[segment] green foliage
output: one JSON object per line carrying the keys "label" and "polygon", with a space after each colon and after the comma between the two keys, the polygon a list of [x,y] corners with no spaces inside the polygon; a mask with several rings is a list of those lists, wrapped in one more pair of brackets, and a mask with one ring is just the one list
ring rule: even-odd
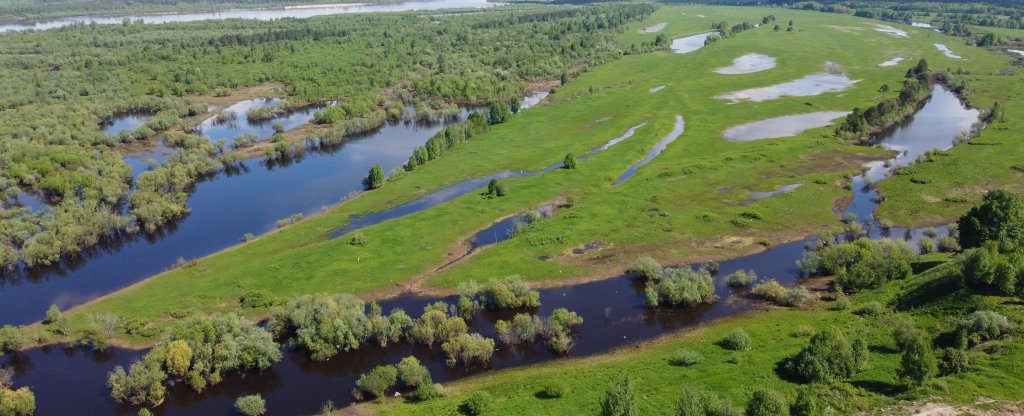
{"label": "green foliage", "polygon": [[752,340],[748,333],[742,329],[737,328],[729,333],[727,336],[720,341],[720,345],[724,348],[735,351],[746,351],[752,349]]}
{"label": "green foliage", "polygon": [[116,366],[112,372],[108,374],[107,386],[111,388],[111,397],[119,403],[126,403],[134,405],[156,405],[163,401],[167,389],[162,385],[167,376],[157,365],[149,364],[139,361],[132,363],[128,372],[121,366]]}
{"label": "green foliage", "polygon": [[467,332],[467,327],[466,323],[462,317],[454,316],[449,316],[447,312],[449,306],[441,302],[436,303],[438,304],[430,305],[424,308],[424,312],[421,317],[413,321],[412,325],[408,333],[410,339],[415,342],[430,346],[436,343],[443,343],[455,338]]}
{"label": "green foliage", "polygon": [[885,313],[887,309],[877,301],[871,301],[860,305],[852,311],[856,315],[867,317],[874,317],[879,316]]}
{"label": "green foliage", "polygon": [[959,240],[961,246],[965,248],[981,247],[985,241],[1009,241],[1019,245],[1024,243],[1024,213],[1019,196],[1008,191],[996,189],[988,192],[984,195],[981,205],[973,208],[958,220]]}
{"label": "green foliage", "polygon": [[540,307],[539,292],[531,289],[519,276],[510,276],[503,279],[493,280],[481,287],[471,284],[474,290],[460,295],[469,299],[482,307],[493,310],[504,309],[533,308]]}
{"label": "green foliage", "polygon": [[27,337],[23,328],[10,325],[5,325],[0,328],[0,355],[10,352],[17,351],[23,344],[27,342]]}
{"label": "green foliage", "polygon": [[361,300],[353,296],[345,294],[319,294],[317,295],[303,295],[291,299],[282,307],[275,310],[270,326],[273,333],[280,337],[286,337],[288,342],[302,347],[308,350],[314,360],[325,360],[343,351],[358,349],[365,341],[372,340],[385,347],[389,342],[397,342],[412,323],[412,319],[402,310],[396,309],[386,316],[373,304],[368,312]]}
{"label": "green foliage", "polygon": [[1023,282],[1021,278],[1024,273],[1024,253],[1017,248],[1013,252],[1001,253],[995,241],[988,241],[980,247],[966,250],[955,258],[955,263],[958,268],[962,284],[966,287],[979,292],[994,292],[1006,295],[1012,295],[1016,293],[1024,293],[1020,289]]}
{"label": "green foliage", "polygon": [[908,342],[904,351],[901,357],[900,366],[897,374],[900,379],[914,386],[919,386],[929,379],[934,376],[937,371],[937,362],[931,350],[931,344],[924,336],[918,336]]}
{"label": "green foliage", "polygon": [[6,385],[0,384],[0,415],[8,416],[30,416],[34,414],[36,405],[34,393],[27,387],[23,387],[15,390]]}
{"label": "green foliage", "polygon": [[690,268],[672,268],[663,270],[660,276],[655,280],[648,282],[645,292],[646,302],[649,307],[656,307],[660,305],[673,306],[688,306],[703,303],[711,303],[715,301],[713,278],[706,270],[695,271]]}
{"label": "green foliage", "polygon": [[680,350],[673,355],[669,360],[670,364],[678,366],[691,366],[699,363],[704,360],[704,356],[695,351],[689,350]]}
{"label": "green foliage", "polygon": [[43,322],[45,324],[52,324],[57,323],[63,320],[63,315],[59,308],[55,304],[50,306],[45,315]]}
{"label": "green foliage", "polygon": [[791,416],[815,416],[818,411],[818,402],[815,396],[815,392],[809,388],[803,388],[798,391],[795,401],[791,407],[790,412]]}
{"label": "green foliage", "polygon": [[835,282],[847,291],[857,291],[863,289],[875,288],[891,280],[900,280],[909,276],[912,270],[910,264],[916,254],[903,240],[873,240],[862,238],[854,242],[830,245],[816,251],[809,252],[797,265],[803,272],[835,275]]}
{"label": "green foliage", "polygon": [[639,279],[648,281],[658,279],[662,275],[663,269],[661,265],[654,259],[650,257],[641,257],[635,262],[633,266],[628,269],[626,273],[630,274]]}
{"label": "green foliage", "polygon": [[496,179],[492,179],[489,183],[487,193],[488,196],[501,197],[508,195],[508,189],[506,185],[502,182]]}
{"label": "green foliage", "polygon": [[956,338],[961,348],[965,348],[972,345],[976,345],[988,340],[994,339],[1009,332],[1012,327],[1008,319],[1003,315],[997,312],[988,310],[981,310],[972,313],[958,323],[956,331]]}
{"label": "green foliage", "polygon": [[383,186],[385,179],[385,175],[382,168],[379,163],[373,166],[370,170],[368,175],[364,181],[364,186],[368,189],[377,189]]}
{"label": "green foliage", "polygon": [[554,382],[546,384],[540,392],[543,397],[549,399],[561,398],[565,396],[567,392],[567,389],[565,385],[560,383]]}
{"label": "green foliage", "polygon": [[609,387],[602,399],[600,405],[601,409],[600,416],[634,416],[639,414],[636,405],[636,400],[632,378],[627,374],[623,374],[620,378]]}
{"label": "green foliage", "polygon": [[970,351],[953,348],[943,348],[938,365],[939,370],[942,375],[948,375],[964,373],[970,371],[974,364],[974,357]]}
{"label": "green foliage", "polygon": [[193,352],[187,341],[183,340],[174,340],[167,344],[166,349],[164,367],[171,376],[183,378],[187,375],[192,363]]}
{"label": "green foliage", "polygon": [[422,365],[418,359],[414,356],[410,356],[402,359],[396,366],[397,374],[397,379],[406,387],[416,388],[426,384],[432,383],[431,377],[429,371],[426,366]]}
{"label": "green foliage", "polygon": [[454,367],[458,362],[462,362],[464,367],[468,368],[471,364],[478,363],[484,366],[488,364],[494,352],[494,339],[486,338],[476,333],[471,334],[463,333],[443,343],[441,347],[446,356],[446,362],[450,367]]}
{"label": "green foliage", "polygon": [[260,416],[266,413],[266,405],[265,401],[260,394],[255,394],[253,395],[248,395],[237,398],[234,404],[236,411],[246,416]]}
{"label": "green foliage", "polygon": [[853,344],[835,327],[825,329],[812,337],[808,345],[785,363],[785,368],[792,377],[802,382],[823,382],[828,383],[849,377],[856,373],[864,364],[862,353],[856,351]]}
{"label": "green foliage", "polygon": [[678,416],[738,416],[739,412],[728,403],[724,401],[716,394],[706,390],[693,387],[687,386],[683,388],[678,404]]}
{"label": "green foliage", "polygon": [[782,306],[792,306],[794,307],[806,305],[813,297],[808,290],[799,286],[787,289],[772,278],[752,286],[751,293],[765,299]]}
{"label": "green foliage", "polygon": [[269,294],[264,291],[258,290],[246,291],[239,299],[241,306],[248,309],[257,308],[266,308],[273,306],[274,302],[273,298]]}
{"label": "green foliage", "polygon": [[752,399],[748,403],[745,411],[746,416],[788,416],[790,412],[789,405],[784,397],[775,391],[763,389],[759,389],[754,391]]}
{"label": "green foliage", "polygon": [[379,400],[384,397],[387,390],[394,386],[398,377],[398,372],[394,366],[386,365],[374,367],[371,371],[361,376],[356,382],[356,388],[363,392],[369,393]]}
{"label": "green foliage", "polygon": [[567,153],[563,160],[562,169],[576,169],[577,165],[577,161],[573,153]]}
{"label": "green foliage", "polygon": [[743,287],[751,285],[757,278],[756,273],[752,270],[737,270],[737,271],[729,275],[726,279],[728,285],[735,287]]}
{"label": "green foliage", "polygon": [[493,399],[487,392],[481,391],[472,392],[463,404],[466,414],[473,416],[479,416],[485,414],[492,404]]}

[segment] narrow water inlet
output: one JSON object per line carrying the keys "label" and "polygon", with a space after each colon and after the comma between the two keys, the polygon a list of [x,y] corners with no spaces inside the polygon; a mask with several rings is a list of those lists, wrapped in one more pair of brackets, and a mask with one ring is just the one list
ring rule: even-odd
{"label": "narrow water inlet", "polygon": [[705,41],[709,36],[721,34],[719,33],[721,32],[714,31],[681,38],[673,40],[670,46],[670,48],[674,53],[681,54],[689,53],[697,50],[705,46]]}
{"label": "narrow water inlet", "polygon": [[656,143],[652,149],[643,160],[637,162],[632,165],[615,181],[613,185],[618,185],[636,174],[639,168],[649,163],[668,147],[667,146],[678,138],[685,131],[685,121],[682,115],[677,115],[675,119],[675,124],[672,131],[660,141]]}

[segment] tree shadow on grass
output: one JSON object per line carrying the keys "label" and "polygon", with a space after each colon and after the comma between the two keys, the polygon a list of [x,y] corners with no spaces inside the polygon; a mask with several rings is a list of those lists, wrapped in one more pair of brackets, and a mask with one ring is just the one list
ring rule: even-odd
{"label": "tree shadow on grass", "polygon": [[886,345],[870,345],[868,348],[870,352],[881,354],[896,354],[900,352],[900,351],[896,349]]}
{"label": "tree shadow on grass", "polygon": [[897,310],[903,311],[917,308],[934,303],[944,298],[957,294],[962,289],[958,280],[950,276],[945,277],[926,282],[918,286],[912,288],[895,299],[893,303]]}
{"label": "tree shadow on grass", "polygon": [[940,261],[936,260],[934,261],[924,261],[912,262],[911,267],[914,275],[918,275],[923,273],[933,268],[945,263],[945,261]]}
{"label": "tree shadow on grass", "polygon": [[850,383],[852,385],[877,394],[893,397],[903,393],[907,391],[906,386],[886,382],[877,380],[857,380]]}

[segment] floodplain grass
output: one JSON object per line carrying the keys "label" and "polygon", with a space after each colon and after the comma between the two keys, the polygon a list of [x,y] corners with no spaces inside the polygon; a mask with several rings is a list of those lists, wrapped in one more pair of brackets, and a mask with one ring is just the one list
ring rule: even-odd
{"label": "floodplain grass", "polygon": [[[237,296],[256,289],[282,297],[315,292],[348,292],[367,296],[391,294],[415,276],[438,267],[453,244],[500,218],[560,197],[571,198],[575,204],[532,226],[529,232],[496,245],[422,283],[446,289],[470,279],[482,281],[517,273],[527,280],[563,281],[582,276],[612,277],[621,273],[637,256],[647,254],[669,263],[729,257],[762,249],[755,241],[774,243],[796,239],[839,224],[831,209],[835,201],[847,195],[843,178],[857,172],[864,161],[888,158],[888,151],[841,143],[832,138],[832,127],[809,130],[796,137],[730,144],[720,136],[730,126],[783,115],[870,106],[878,100],[878,85],[899,83],[916,58],[926,56],[934,69],[953,64],[933,47],[936,36],[951,44],[957,39],[902,26],[912,36],[899,38],[869,29],[876,21],[840,15],[779,9],[699,6],[664,6],[648,19],[625,28],[622,40],[656,37],[635,32],[648,23],[666,21],[665,35],[703,33],[715,20],[756,22],[769,13],[782,22],[795,21],[796,32],[773,32],[770,27],[756,28],[686,55],[661,52],[626,57],[579,74],[551,97],[551,104],[528,110],[436,160],[321,214],[197,261],[194,266],[172,270],[68,312],[73,329],[83,329],[87,313],[111,312],[166,326],[179,314],[237,310]],[[509,196],[489,199],[474,192],[434,208],[362,229],[365,245],[349,245],[347,237],[326,241],[326,234],[346,224],[351,215],[379,211],[414,199],[455,182],[507,170],[535,170],[559,162],[565,153],[583,154],[645,120],[649,121],[633,137],[579,164],[578,168],[507,180]],[[717,94],[792,80],[824,69],[825,60],[839,63],[858,84],[843,92],[754,103],[729,104],[713,98]],[[620,186],[611,185],[616,177],[670,131],[676,114],[686,117],[686,131],[656,159]],[[751,51],[778,57],[778,68],[749,75],[719,75],[712,71]],[[980,74],[994,72],[1006,66],[1009,58],[976,48],[957,47],[956,51],[969,59],[959,63]],[[729,205],[753,193],[792,183],[805,183],[797,190],[743,207]],[[572,256],[571,248],[597,241],[607,243],[599,256]],[[881,68],[876,65],[898,54],[912,59],[895,67]],[[745,220],[740,213],[755,208],[765,219]],[[669,85],[655,95],[647,91],[655,85]],[[978,95],[988,91],[979,81]],[[884,206],[900,197],[892,193]]]}

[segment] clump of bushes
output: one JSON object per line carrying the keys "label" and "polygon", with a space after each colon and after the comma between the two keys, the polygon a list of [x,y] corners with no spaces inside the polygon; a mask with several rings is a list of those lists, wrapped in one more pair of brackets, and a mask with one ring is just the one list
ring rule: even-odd
{"label": "clump of bushes", "polygon": [[691,366],[702,362],[704,359],[703,355],[695,351],[689,350],[679,350],[669,360],[670,364],[678,366]]}
{"label": "clump of bushes", "polygon": [[710,303],[715,301],[713,278],[705,268],[698,271],[688,268],[664,268],[652,259],[645,257],[638,260],[629,271],[630,274],[647,281],[647,286],[645,290],[646,302],[649,307],[656,307],[660,305],[679,306],[688,306],[701,303]]}
{"label": "clump of bushes", "polygon": [[789,306],[793,307],[804,306],[814,298],[809,291],[802,287],[786,288],[773,279],[756,284],[752,289],[750,293],[782,306]]}
{"label": "clump of bushes", "polygon": [[473,416],[484,415],[491,406],[493,400],[489,393],[482,391],[475,391],[469,395],[469,396],[462,406],[466,414]]}
{"label": "clump of bushes", "polygon": [[493,355],[495,343],[493,339],[486,338],[477,333],[462,333],[455,337],[450,339],[442,344],[442,349],[446,356],[446,362],[449,367],[454,367],[458,362],[462,362],[464,367],[468,367],[475,363],[486,366]]}
{"label": "clump of bushes", "polygon": [[641,257],[636,261],[632,267],[627,270],[627,273],[639,279],[648,281],[656,279],[660,277],[663,271],[663,267],[654,259],[650,257]]}
{"label": "clump of bushes", "polygon": [[394,309],[386,316],[376,302],[367,309],[362,300],[347,294],[330,295],[326,294],[317,295],[303,295],[291,299],[283,306],[275,310],[269,326],[273,333],[286,340],[290,345],[299,346],[308,350],[314,360],[325,360],[342,351],[347,351],[359,348],[366,341],[373,340],[382,347],[391,342],[399,341],[407,328],[413,324],[412,320],[402,309]]}
{"label": "clump of bushes", "polygon": [[248,416],[260,416],[266,413],[266,403],[262,396],[258,394],[252,395],[240,396],[235,402],[234,406],[237,411],[243,415]]}
{"label": "clump of bushes", "polygon": [[718,415],[724,416],[739,415],[740,411],[714,393],[706,390],[688,386],[683,388],[678,404],[678,410],[677,414],[681,416],[695,416]]}
{"label": "clump of bushes", "polygon": [[475,281],[470,281],[459,286],[460,296],[459,303],[460,313],[465,317],[472,317],[479,307],[493,310],[504,309],[533,308],[540,307],[539,292],[531,289],[519,276],[511,276],[500,280],[494,280],[482,286],[478,285]]}
{"label": "clump of bushes", "polygon": [[743,287],[751,285],[757,278],[756,273],[752,270],[739,270],[729,275],[726,279],[727,285],[735,287]]}
{"label": "clump of bushes", "polygon": [[850,243],[829,245],[809,253],[797,263],[801,271],[810,274],[834,275],[836,284],[851,292],[878,287],[887,282],[906,278],[911,274],[912,270],[910,265],[916,254],[906,243],[900,240],[873,240],[862,238]]}
{"label": "clump of bushes", "polygon": [[510,321],[499,320],[494,326],[499,340],[506,344],[516,344],[526,342],[533,342],[537,336],[543,337],[552,349],[561,354],[567,353],[575,341],[572,335],[572,328],[582,323],[583,319],[579,315],[564,308],[555,309],[551,316],[545,320],[538,316],[527,314],[518,314]]}
{"label": "clump of bushes", "polygon": [[990,340],[995,339],[1010,331],[1011,325],[1008,319],[1004,316],[996,312],[987,310],[983,310],[974,312],[959,322],[956,329],[956,340],[957,344],[961,349]]}
{"label": "clump of bushes", "polygon": [[752,338],[742,329],[736,329],[732,331],[724,338],[720,341],[720,345],[724,348],[736,351],[746,351],[752,349]]}
{"label": "clump of bushes", "polygon": [[848,340],[838,328],[828,328],[811,337],[809,344],[796,355],[788,359],[784,365],[787,372],[795,379],[802,382],[830,382],[835,380],[848,378],[860,370],[865,365],[867,354],[867,344],[858,338],[852,342]]}
{"label": "clump of bushes", "polygon": [[886,312],[886,308],[878,302],[874,301],[870,301],[863,304],[854,309],[853,313],[860,316],[871,317],[880,316]]}

